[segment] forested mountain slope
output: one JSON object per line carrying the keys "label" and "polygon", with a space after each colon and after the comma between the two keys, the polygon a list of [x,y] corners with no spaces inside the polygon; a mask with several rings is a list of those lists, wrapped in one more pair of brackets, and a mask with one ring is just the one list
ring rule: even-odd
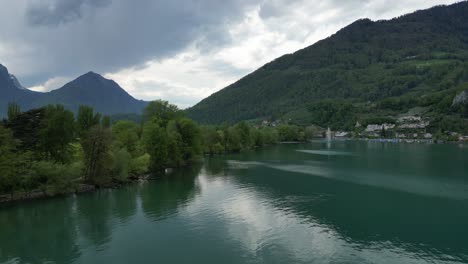
{"label": "forested mountain slope", "polygon": [[[371,116],[395,116],[416,107],[420,107],[433,118],[440,114],[455,115],[466,115],[466,109],[452,109],[452,102],[455,95],[468,87],[468,1],[448,6],[438,6],[386,21],[359,20],[339,31],[330,37],[302,50],[281,57],[267,64],[244,78],[207,98],[188,110],[189,116],[203,123],[216,123],[263,118],[277,119],[281,118],[302,123],[317,123],[327,125],[344,119],[353,121]],[[344,109],[343,116],[331,116],[331,120],[318,120],[330,111],[339,112]]]}

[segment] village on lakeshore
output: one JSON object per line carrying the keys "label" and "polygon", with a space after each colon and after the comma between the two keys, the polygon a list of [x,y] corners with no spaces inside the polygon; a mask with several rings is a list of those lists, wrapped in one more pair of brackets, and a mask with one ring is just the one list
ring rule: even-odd
{"label": "village on lakeshore", "polygon": [[[449,131],[433,133],[429,132],[430,121],[418,115],[408,115],[399,117],[394,123],[371,124],[363,125],[357,120],[353,131],[341,130],[333,130],[315,125],[310,125],[305,128],[306,133],[312,134],[311,138],[322,139],[331,139],[340,140],[351,139],[387,142],[426,143],[461,142],[468,142],[468,136],[457,132],[453,132]],[[264,119],[258,127],[276,127],[284,123],[281,121],[275,121],[271,122]]]}

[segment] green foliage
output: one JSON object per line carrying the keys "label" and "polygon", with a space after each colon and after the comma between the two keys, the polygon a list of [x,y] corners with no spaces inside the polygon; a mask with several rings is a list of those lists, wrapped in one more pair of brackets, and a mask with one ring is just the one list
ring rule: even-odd
{"label": "green foliage", "polygon": [[79,137],[83,137],[87,131],[89,131],[92,127],[100,124],[101,116],[99,113],[94,113],[94,109],[88,106],[79,106],[77,118],[76,123],[77,121],[77,130]]}
{"label": "green foliage", "polygon": [[143,129],[142,140],[147,152],[151,157],[150,162],[150,170],[154,172],[160,172],[165,169],[169,159],[168,148],[168,138],[166,130],[160,126],[156,121],[150,121],[145,124]]}
{"label": "green foliage", "polygon": [[324,129],[315,125],[311,125],[306,127],[304,133],[305,133],[305,137],[306,139],[310,139],[314,138],[318,136],[323,136],[323,133]]}
{"label": "green foliage", "polygon": [[40,133],[39,132],[40,138],[39,142],[40,148],[46,159],[64,163],[70,158],[70,144],[74,139],[74,118],[73,113],[67,110],[61,105],[50,105],[45,108],[45,117],[42,121]]}
{"label": "green foliage", "polygon": [[223,135],[222,131],[217,131],[215,126],[205,126],[201,128],[203,151],[203,152],[211,155],[216,154],[220,154],[224,152],[224,149],[222,144],[223,140]]}
{"label": "green foliage", "polygon": [[277,129],[276,129],[269,127],[264,127],[263,129],[262,127],[259,131],[262,135],[264,145],[273,145],[278,143],[279,141],[279,135]]}
{"label": "green foliage", "polygon": [[178,167],[183,165],[184,163],[183,151],[184,147],[183,139],[181,133],[179,132],[179,128],[178,124],[176,120],[171,120],[167,125],[166,130],[168,137],[168,166],[173,167]]}
{"label": "green foliage", "polygon": [[151,157],[149,154],[146,153],[143,155],[132,159],[130,163],[130,174],[135,175],[141,175],[147,173],[149,170],[150,163]]}
{"label": "green foliage", "polygon": [[159,101],[154,103],[147,112],[148,121],[140,126],[131,121],[119,120],[109,128],[110,120],[107,116],[103,118],[90,107],[82,106],[75,122],[73,114],[60,105],[50,105],[44,108],[31,110],[17,115],[13,120],[4,121],[4,125],[0,125],[0,194],[8,193],[26,196],[37,190],[52,196],[76,191],[79,184],[84,182],[100,186],[106,186],[112,182],[121,183],[126,182],[131,177],[137,177],[148,172],[161,173],[167,168],[189,165],[199,158],[201,153],[218,154],[242,151],[278,142],[279,134],[276,128],[268,127],[256,128],[245,122],[231,126],[225,125],[218,127],[200,127],[193,121],[182,116],[177,108]]}
{"label": "green foliage", "polygon": [[277,127],[279,141],[285,142],[296,141],[302,141],[304,140],[304,136],[302,131],[300,127],[293,125],[282,124]]}
{"label": "green foliage", "polygon": [[53,196],[53,195],[70,193],[76,190],[78,180],[79,180],[83,168],[83,164],[79,162],[75,162],[70,164],[62,164],[46,161],[38,161],[33,164],[33,173],[30,177],[29,189],[39,187],[49,195]]}
{"label": "green foliage", "polygon": [[21,114],[20,106],[16,103],[8,103],[7,114],[8,120],[10,120],[10,121],[14,119],[20,114]]}
{"label": "green foliage", "polygon": [[142,114],[137,114],[132,113],[128,114],[113,114],[111,117],[112,122],[114,123],[120,121],[132,121],[137,124],[141,124],[142,122]]}
{"label": "green foliage", "polygon": [[167,101],[157,100],[149,103],[145,108],[143,112],[143,119],[145,123],[153,119],[159,120],[161,126],[166,126],[169,121],[177,119],[183,116],[183,112],[179,110],[177,106],[170,104]]}
{"label": "green foliage", "polygon": [[98,126],[94,126],[87,132],[85,137],[81,139],[81,143],[84,154],[84,175],[86,180],[94,184],[100,185],[108,183],[111,178],[111,173],[114,161],[110,153],[111,145],[111,133],[109,129]]}
{"label": "green foliage", "polygon": [[114,144],[117,149],[125,148],[133,155],[137,149],[139,139],[138,135],[140,129],[138,125],[131,121],[121,120],[123,121],[119,121],[112,125],[112,135]]}
{"label": "green foliage", "polygon": [[168,167],[177,167],[186,165],[195,159],[202,151],[200,131],[198,125],[189,119],[183,117],[182,112],[176,106],[171,105],[164,101],[155,101],[150,103],[144,111],[144,119],[146,122],[143,127],[142,139],[142,143],[145,147],[146,152],[150,154],[151,158],[150,165],[150,170],[154,172],[159,172]]}
{"label": "green foliage", "polygon": [[17,142],[13,139],[13,133],[9,130],[0,125],[0,189],[0,193],[11,193],[20,185],[20,180],[17,169],[18,169],[17,165],[18,155],[15,154]]}
{"label": "green foliage", "polygon": [[41,108],[39,109],[33,109],[26,112],[22,113],[17,116],[12,120],[8,120],[6,126],[12,131],[15,138],[19,140],[19,145],[16,147],[21,151],[31,151],[35,153],[40,153],[39,147],[40,137],[41,130],[44,123],[45,109]]}
{"label": "green foliage", "polygon": [[111,126],[111,121],[110,116],[106,116],[108,115],[104,116],[103,115],[101,122],[102,127],[106,128],[110,128]]}
{"label": "green foliage", "polygon": [[275,144],[279,142],[279,133],[277,128],[269,127],[263,127],[257,128],[252,126],[245,122],[242,122],[232,126],[223,125],[221,126],[202,126],[201,128],[203,151],[205,154],[214,155],[212,154],[232,153],[249,150],[255,147],[262,147],[262,146]]}
{"label": "green foliage", "polygon": [[127,181],[129,174],[130,169],[131,157],[130,153],[124,148],[116,152],[115,155],[114,178],[121,182],[123,182]]}
{"label": "green foliage", "polygon": [[239,137],[241,149],[249,149],[252,145],[253,141],[250,134],[250,128],[247,124],[246,122],[241,122],[234,126],[235,130],[235,132]]}
{"label": "green foliage", "polygon": [[328,99],[326,100],[322,100],[312,104],[308,108],[311,117],[312,123],[317,124],[324,127],[329,127],[336,130],[342,128],[350,129],[356,122],[356,115],[357,109],[350,103],[346,101],[340,100],[332,100]]}
{"label": "green foliage", "polygon": [[241,137],[238,132],[238,130],[234,127],[230,127],[224,131],[225,137],[225,152],[231,153],[234,152],[240,152],[242,149],[241,141]]}
{"label": "green foliage", "polygon": [[461,118],[457,116],[437,115],[432,118],[432,122],[430,124],[428,128],[429,131],[434,132],[449,132],[460,131],[464,132],[464,131],[468,132],[468,120],[466,119]]}
{"label": "green foliage", "polygon": [[196,159],[201,152],[202,147],[201,144],[200,130],[197,124],[191,120],[187,118],[181,118],[176,121],[176,125],[177,131],[181,137],[182,151],[182,155],[184,162],[190,162]]}

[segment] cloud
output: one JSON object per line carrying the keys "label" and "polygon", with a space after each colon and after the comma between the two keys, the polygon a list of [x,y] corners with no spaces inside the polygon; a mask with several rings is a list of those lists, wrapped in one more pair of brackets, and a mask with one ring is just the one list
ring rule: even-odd
{"label": "cloud", "polygon": [[143,66],[127,69],[113,73],[105,74],[105,77],[115,80],[131,94],[136,97],[146,100],[163,99],[175,104],[182,108],[188,107],[208,96],[217,90],[222,88],[235,81],[239,76],[247,72],[225,65],[231,65],[221,60],[217,54],[213,54],[210,56],[203,56],[194,46],[192,48],[169,59],[149,61]]}
{"label": "cloud", "polygon": [[298,0],[137,0],[16,0],[3,3],[0,12],[0,62],[9,68],[25,86],[32,86],[40,90],[48,90],[60,83],[52,80],[71,78],[92,70],[116,79],[124,88],[137,98],[146,100],[160,98],[173,101],[182,107],[189,106],[270,61],[284,54],[294,52],[330,35],[359,18],[386,19],[435,5],[453,3],[457,0],[413,0],[397,2],[388,0],[328,0],[320,1]]}
{"label": "cloud", "polygon": [[43,0],[40,2],[34,2],[27,8],[26,13],[27,20],[30,25],[57,25],[70,22],[79,19],[83,17],[83,13],[86,8],[104,7],[110,4],[111,0]]}
{"label": "cloud", "polygon": [[49,92],[53,90],[57,89],[61,87],[68,82],[71,81],[72,78],[68,77],[54,77],[41,84],[27,88],[28,89],[39,92]]}
{"label": "cloud", "polygon": [[[37,1],[17,0],[9,3],[9,8],[0,8],[0,26],[0,37],[3,46],[9,47],[11,53],[0,59],[6,65],[29,85],[40,83],[54,76],[76,76],[90,70],[98,72],[114,72],[125,68],[142,65],[150,60],[162,60],[176,55],[196,42],[199,49],[207,51],[233,42],[225,33],[226,29],[243,18],[243,13],[254,5],[256,0],[196,0],[192,1],[178,0],[169,1],[163,0],[147,0],[131,1],[127,0],[99,1],[83,0]],[[24,48],[16,49],[17,45],[24,45]]]}

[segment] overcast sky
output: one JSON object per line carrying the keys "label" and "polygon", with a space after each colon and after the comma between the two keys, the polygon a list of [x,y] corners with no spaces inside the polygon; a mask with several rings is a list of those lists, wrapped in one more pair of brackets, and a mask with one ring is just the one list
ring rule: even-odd
{"label": "overcast sky", "polygon": [[387,19],[420,9],[457,2],[452,0],[301,0],[0,0],[0,62],[16,75],[23,85],[38,91],[47,91],[58,88],[67,82],[88,71],[94,71],[115,80],[134,97],[145,100],[164,99],[176,104],[183,108],[193,105],[197,102],[279,56],[296,51],[330,35],[358,18]]}

